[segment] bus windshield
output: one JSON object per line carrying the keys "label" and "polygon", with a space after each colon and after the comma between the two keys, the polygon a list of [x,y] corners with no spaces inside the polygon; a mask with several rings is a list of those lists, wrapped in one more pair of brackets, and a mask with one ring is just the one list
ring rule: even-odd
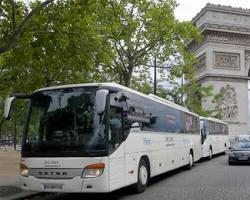
{"label": "bus windshield", "polygon": [[104,114],[100,121],[100,116],[97,115],[95,111],[95,95],[97,88],[95,87],[89,87],[85,88],[68,88],[38,92],[33,94],[30,105],[30,109],[24,135],[24,141],[22,151],[23,157],[61,156],[65,157],[66,156],[104,156],[106,153],[106,144],[105,123],[106,114]]}

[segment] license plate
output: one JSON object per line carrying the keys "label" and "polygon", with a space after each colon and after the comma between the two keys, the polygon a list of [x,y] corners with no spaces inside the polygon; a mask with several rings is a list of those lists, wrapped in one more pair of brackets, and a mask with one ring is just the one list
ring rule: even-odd
{"label": "license plate", "polygon": [[45,185],[44,183],[44,190],[49,190],[58,191],[62,191],[63,189],[63,184],[50,183],[46,183]]}

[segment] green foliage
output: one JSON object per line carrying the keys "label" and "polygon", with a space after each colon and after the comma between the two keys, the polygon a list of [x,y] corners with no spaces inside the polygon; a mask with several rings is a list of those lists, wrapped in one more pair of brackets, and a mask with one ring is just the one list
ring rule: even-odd
{"label": "green foliage", "polygon": [[[177,42],[180,47],[178,53],[173,56],[172,61],[172,66],[169,72],[169,76],[165,80],[173,87],[169,88],[159,88],[159,95],[180,105],[187,107],[189,110],[202,116],[209,116],[213,115],[214,111],[212,110],[205,110],[202,105],[202,101],[206,100],[208,98],[213,98],[213,86],[203,86],[196,81],[196,72],[193,66],[197,61],[195,55],[187,51],[184,43]],[[189,40],[193,39],[197,39],[198,41],[202,41],[202,36],[193,29],[192,30],[192,25],[188,22],[182,22],[186,25],[181,30],[186,34],[189,29],[191,34],[186,36]]]}
{"label": "green foliage", "polygon": [[132,88],[145,94],[148,94],[153,93],[153,89],[152,82],[144,81],[144,82],[136,80],[132,80],[131,86]]}
{"label": "green foliage", "polygon": [[[185,47],[185,41],[192,39],[199,39],[200,35],[196,28],[189,22],[180,22],[175,19],[173,12],[176,6],[175,1],[169,0],[162,0],[154,1],[144,0],[140,1],[122,0],[99,0],[90,0],[76,1],[60,0],[52,3],[32,17],[23,31],[17,44],[12,50],[1,55],[0,66],[0,80],[3,80],[6,84],[2,84],[0,90],[3,95],[9,91],[19,91],[30,92],[39,87],[62,84],[99,81],[116,81],[128,86],[136,85],[135,81],[139,81],[148,76],[148,69],[145,65],[151,62],[153,57],[157,57],[157,59],[160,63],[170,59],[183,70],[185,66],[179,63],[185,63],[188,56]],[[17,25],[27,16],[28,10],[36,8],[41,2],[35,1],[29,5],[21,3],[15,3],[15,9],[16,23]],[[4,17],[6,28],[10,32],[16,30],[11,26],[13,10],[8,1],[4,1],[4,7],[8,16]]]}
{"label": "green foliage", "polygon": [[182,104],[184,103],[183,100],[183,96],[182,94],[184,93],[180,93],[180,89],[179,86],[175,86],[172,88],[164,88],[162,87],[158,88],[157,93],[157,95],[163,98],[173,102],[177,104],[185,106]]}
{"label": "green foliage", "polygon": [[[109,64],[112,53],[108,45],[101,35],[101,26],[98,26],[97,19],[99,17],[95,11],[97,4],[94,0],[90,3],[87,1],[58,1],[52,4],[37,15],[34,15],[25,29],[17,45],[9,52],[2,55],[2,61],[0,65],[1,72],[0,77],[7,84],[1,85],[0,91],[10,90],[17,91],[30,92],[37,88],[54,85],[96,81],[100,80],[99,70],[99,66]],[[37,2],[33,2],[30,7],[36,7]]]}
{"label": "green foliage", "polygon": [[[14,135],[16,135],[16,142],[20,144],[21,143],[22,135],[26,118],[27,110],[27,102],[26,102],[22,100],[16,100],[12,106],[11,117],[9,120],[5,120],[1,125],[0,123],[0,140],[4,138],[8,138],[10,137],[14,138]],[[4,101],[1,97],[0,100],[0,112],[3,113]],[[1,119],[0,121],[4,119],[1,116],[0,120]]]}
{"label": "green foliage", "polygon": [[[0,89],[0,94],[4,99],[7,94],[18,91],[30,93],[34,90],[41,87],[63,84],[99,81],[103,76],[100,72],[100,67],[111,62],[112,52],[108,44],[101,34],[102,28],[97,22],[99,17],[95,7],[99,6],[99,1],[66,1],[58,0],[46,7],[31,18],[22,31],[17,43],[11,49],[0,54],[0,78],[1,82]],[[15,30],[13,23],[13,11],[9,1],[4,0],[0,11],[1,23],[0,38],[0,46],[4,43],[8,44]],[[27,15],[29,10],[34,9],[41,3],[38,1],[33,1],[29,5],[19,2],[15,2],[15,26],[17,26],[24,20]],[[17,132],[22,132],[25,116],[26,107],[19,103],[16,110]],[[12,118],[8,121],[5,121],[2,127],[1,126],[3,135],[13,134],[14,119],[12,114]],[[4,108],[0,108],[1,116]],[[3,99],[0,103],[3,105]]]}
{"label": "green foliage", "polygon": [[15,32],[15,31],[22,21],[27,14],[27,12],[28,12],[24,3],[20,1],[4,0],[0,4],[0,18],[1,16],[0,25],[1,29],[0,30],[0,47],[7,46],[5,47],[9,46],[7,44],[11,42],[11,38]]}
{"label": "green foliage", "polygon": [[115,55],[113,61],[113,65],[106,67],[105,70],[110,75],[111,79],[119,82],[127,86],[131,86],[131,81],[135,71],[139,70],[143,71],[147,71],[149,68],[144,66],[152,61],[155,56],[160,63],[170,59],[170,57],[180,57],[185,60],[185,54],[183,57],[181,53],[186,53],[184,41],[192,39],[198,39],[200,35],[196,28],[189,22],[179,22],[174,17],[174,10],[176,6],[176,2],[171,0],[161,0],[155,1],[143,0],[139,1],[123,0],[107,0],[103,2],[103,6],[99,11],[101,14],[101,23],[103,27],[105,35],[108,39]]}
{"label": "green foliage", "polygon": [[213,87],[211,86],[202,86],[196,82],[186,86],[185,85],[183,89],[186,96],[186,98],[184,102],[184,105],[192,111],[200,115],[205,117],[207,116],[211,116],[212,112],[211,110],[207,110],[203,109],[202,104],[202,100],[212,96]]}

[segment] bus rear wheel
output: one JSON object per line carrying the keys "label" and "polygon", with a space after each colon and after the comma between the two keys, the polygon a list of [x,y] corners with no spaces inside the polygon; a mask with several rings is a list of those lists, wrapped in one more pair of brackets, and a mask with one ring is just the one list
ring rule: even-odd
{"label": "bus rear wheel", "polygon": [[134,186],[135,193],[140,193],[144,192],[148,183],[149,177],[149,168],[147,162],[143,159],[141,159],[139,163],[138,172],[137,182]]}
{"label": "bus rear wheel", "polygon": [[213,156],[213,152],[211,148],[210,147],[209,152],[208,160],[211,160]]}

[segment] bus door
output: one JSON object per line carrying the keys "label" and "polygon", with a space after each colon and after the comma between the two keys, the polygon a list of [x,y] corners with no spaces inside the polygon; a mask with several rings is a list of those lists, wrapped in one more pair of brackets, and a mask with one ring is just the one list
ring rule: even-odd
{"label": "bus door", "polygon": [[202,152],[202,156],[204,157],[208,156],[209,150],[208,134],[207,126],[207,122],[206,121],[202,121],[200,122],[201,132],[201,136]]}
{"label": "bus door", "polygon": [[124,182],[125,178],[124,176],[125,166],[125,155],[124,157],[125,150],[125,146],[123,140],[123,111],[122,107],[114,106],[110,105],[109,116],[108,137],[109,159],[109,186],[110,190],[114,190],[124,186]]}

